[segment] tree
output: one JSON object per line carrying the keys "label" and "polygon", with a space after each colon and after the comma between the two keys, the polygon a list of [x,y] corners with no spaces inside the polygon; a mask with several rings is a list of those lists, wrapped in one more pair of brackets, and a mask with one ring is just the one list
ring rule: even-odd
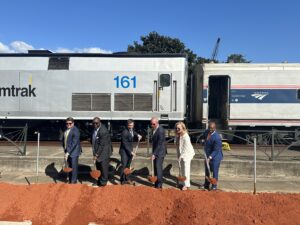
{"label": "tree", "polygon": [[251,61],[246,60],[244,56],[245,55],[239,54],[232,54],[228,56],[227,59],[226,63],[250,63]]}
{"label": "tree", "polygon": [[133,42],[133,45],[128,45],[127,52],[146,53],[183,53],[187,54],[188,63],[189,67],[189,72],[190,74],[193,70],[195,64],[199,62],[203,62],[208,59],[206,59],[201,57],[197,57],[197,56],[193,51],[188,48],[186,48],[185,44],[182,42],[177,38],[172,38],[168,36],[161,35],[154,31],[149,33],[149,34],[145,36],[141,36],[140,39],[142,43],[141,44],[136,41]]}

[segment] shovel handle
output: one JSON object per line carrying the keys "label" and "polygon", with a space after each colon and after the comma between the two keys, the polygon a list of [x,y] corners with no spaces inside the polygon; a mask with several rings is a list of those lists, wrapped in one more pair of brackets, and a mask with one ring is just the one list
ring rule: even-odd
{"label": "shovel handle", "polygon": [[95,171],[96,170],[97,170],[96,162],[95,158],[93,161]]}
{"label": "shovel handle", "polygon": [[152,176],[154,176],[154,160],[155,159],[151,158],[151,168]]}

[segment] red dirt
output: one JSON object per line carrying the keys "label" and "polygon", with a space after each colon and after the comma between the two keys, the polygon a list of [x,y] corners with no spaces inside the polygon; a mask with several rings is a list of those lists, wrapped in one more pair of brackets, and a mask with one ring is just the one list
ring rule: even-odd
{"label": "red dirt", "polygon": [[158,190],[143,186],[136,187],[130,186],[109,186],[102,188],[94,188],[79,184],[75,185],[61,184],[44,184],[27,186],[21,185],[15,185],[0,183],[0,220],[18,221],[31,220],[34,225],[54,224],[57,225],[86,225],[90,222],[95,222],[99,224],[132,224],[136,225],[155,224],[155,225],[188,224],[232,224],[236,225],[241,224],[263,224],[267,225],[284,224],[300,224],[300,194],[261,194],[255,195],[243,193],[192,191],[182,191],[174,189],[168,189]]}

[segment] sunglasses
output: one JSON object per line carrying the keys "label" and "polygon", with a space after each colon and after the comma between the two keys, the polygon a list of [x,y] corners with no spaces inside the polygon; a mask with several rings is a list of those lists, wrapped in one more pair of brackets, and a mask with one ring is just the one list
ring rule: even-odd
{"label": "sunglasses", "polygon": [[66,125],[70,125],[74,123],[71,122],[66,122]]}

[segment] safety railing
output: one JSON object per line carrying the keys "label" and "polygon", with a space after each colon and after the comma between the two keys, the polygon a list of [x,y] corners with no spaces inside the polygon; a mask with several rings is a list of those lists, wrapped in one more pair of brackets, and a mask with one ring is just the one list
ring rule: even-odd
{"label": "safety railing", "polygon": [[[239,158],[248,157],[252,157],[252,154],[254,142],[254,137],[256,137],[257,145],[257,151],[261,153],[259,155],[260,157],[264,156],[268,160],[272,161],[277,160],[300,160],[300,131],[284,130],[277,130],[273,129],[271,130],[218,130],[217,132],[221,135],[223,144],[227,142],[233,151],[227,155],[235,156]],[[189,130],[189,134],[193,143],[194,143],[197,148],[201,148],[201,139],[205,131],[206,130],[200,129],[193,129]],[[166,143],[174,143],[176,134],[174,129],[165,129],[166,139]],[[151,149],[151,145],[150,145],[152,134],[152,130],[148,129],[146,140],[147,140],[147,153],[149,156]]]}
{"label": "safety railing", "polygon": [[18,155],[20,155],[25,156],[26,154],[27,140],[28,126],[27,124],[23,127],[12,127],[0,126],[0,143],[8,142],[9,143],[14,146],[16,150]]}

